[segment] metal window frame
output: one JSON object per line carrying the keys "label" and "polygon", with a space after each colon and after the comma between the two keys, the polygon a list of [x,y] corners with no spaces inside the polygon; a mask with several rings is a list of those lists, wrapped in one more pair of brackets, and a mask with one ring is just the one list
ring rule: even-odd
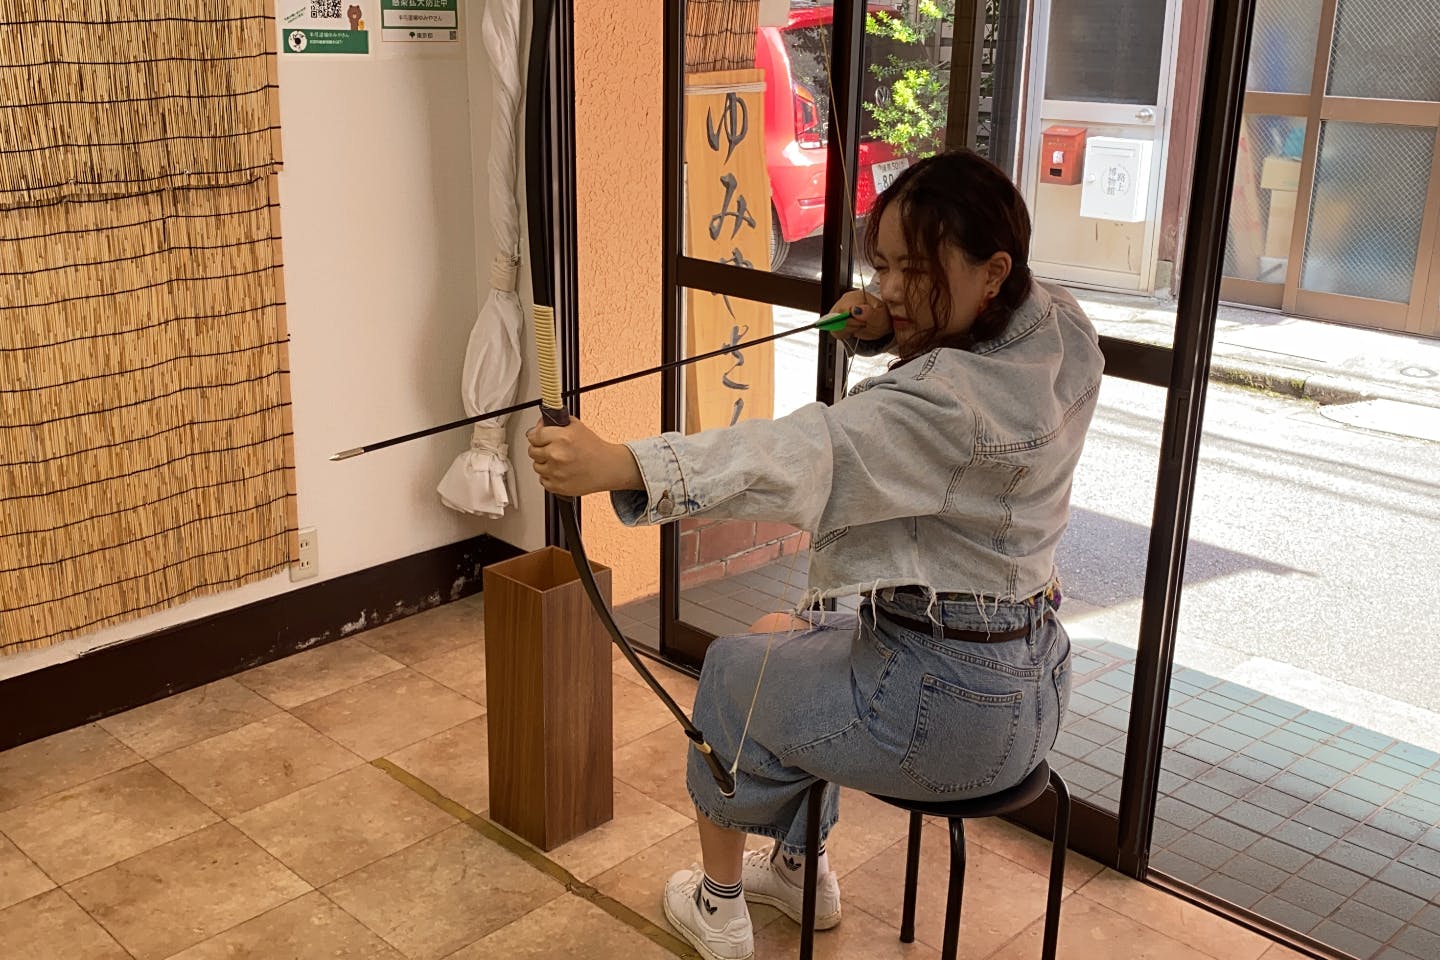
{"label": "metal window frame", "polygon": [[[1150,538],[1120,804],[1116,815],[1086,802],[1075,802],[1070,844],[1079,851],[1317,958],[1334,955],[1325,945],[1149,869],[1148,858],[1157,800],[1183,575],[1224,262],[1224,252],[1256,0],[1217,0],[1210,18],[1198,123],[1197,154],[1188,213],[1175,342],[1170,349],[1102,336],[1107,374],[1168,388]],[[667,302],[666,358],[677,356],[679,276],[701,288],[797,307],[820,309],[813,282],[727,268],[723,271],[673,254],[679,249],[678,90],[667,101]],[[697,667],[709,636],[675,620],[678,604],[678,537],[672,533],[667,551],[662,545],[665,621],[683,634],[689,648],[682,662]],[[1053,801],[1048,794],[1017,819],[1040,834],[1049,836]],[[840,231],[827,207],[827,270],[840,263]],[[667,26],[667,85],[674,78],[673,29],[684,26],[677,15]],[[679,423],[678,382],[672,377],[666,392],[667,412]],[[836,0],[837,16],[857,14],[855,2]],[[821,372],[818,396],[827,397],[827,380]],[[844,75],[849,66],[837,58],[835,74]],[[832,152],[838,148],[832,122]],[[859,46],[850,53],[858,66]]]}
{"label": "metal window frame", "polygon": [[[1210,22],[1197,142],[1199,146],[1184,247],[1184,269],[1173,349],[1102,337],[1108,374],[1168,388],[1144,592],[1119,815],[1077,801],[1071,840],[1075,849],[1319,957],[1329,953],[1324,946],[1164,876],[1149,874],[1148,851],[1156,806],[1181,587],[1222,272],[1235,158],[1245,99],[1244,84],[1256,0],[1217,0]],[[678,359],[682,350],[681,301],[686,286],[817,312],[843,290],[849,271],[847,188],[836,171],[827,185],[824,273],[820,282],[709,263],[680,255],[681,221],[683,3],[665,5],[663,227],[666,252],[662,262],[664,360]],[[569,226],[557,248],[557,314],[566,383],[578,383],[578,274],[575,254],[573,0],[561,0],[556,23],[552,141],[546,143],[560,224]],[[679,621],[678,528],[667,524],[661,539],[662,658],[691,669],[698,667],[710,635]],[[835,0],[837,22],[844,24],[835,47],[834,76],[849,77],[862,65],[863,8],[858,0]],[[828,168],[854,171],[858,144],[842,135],[855,129],[860,87],[846,85],[846,115],[831,117],[831,159],[844,150],[849,163]],[[845,374],[839,352],[822,350],[817,360],[817,398],[834,399]],[[679,372],[668,370],[661,383],[664,425],[669,430],[682,422]],[[1048,798],[1017,819],[1044,835],[1049,833]]]}
{"label": "metal window frame", "polygon": [[[1076,803],[1075,847],[1135,877],[1145,876],[1156,801],[1181,586],[1215,322],[1248,55],[1254,0],[1219,0],[1211,18],[1199,120],[1198,153],[1189,212],[1175,342],[1172,349],[1102,337],[1108,374],[1168,388],[1147,568],[1124,779],[1118,816],[1084,803]],[[850,267],[848,202],[855,185],[842,183],[842,169],[853,177],[858,146],[853,136],[860,88],[850,80],[863,66],[863,6],[856,0],[836,0],[832,75],[838,88],[832,105],[822,277],[819,282],[708,263],[681,255],[683,3],[665,6],[664,229],[664,360],[678,359],[682,348],[680,299],[686,286],[817,312],[844,290]],[[668,525],[661,535],[661,656],[686,666],[697,667],[710,636],[679,620],[678,528]],[[833,400],[843,379],[843,362],[823,348],[817,360],[817,398]],[[679,375],[669,373],[663,385],[664,428],[675,429],[682,423]],[[1043,802],[1021,821],[1040,829],[1047,814]]]}

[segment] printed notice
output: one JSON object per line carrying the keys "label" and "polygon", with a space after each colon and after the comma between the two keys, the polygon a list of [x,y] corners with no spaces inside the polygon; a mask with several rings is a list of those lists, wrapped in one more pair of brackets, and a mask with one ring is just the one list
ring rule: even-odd
{"label": "printed notice", "polygon": [[375,1],[354,2],[347,0],[292,0],[288,3],[276,4],[292,12],[279,19],[281,49],[287,54],[366,54],[370,52],[364,9]]}
{"label": "printed notice", "polygon": [[382,36],[385,41],[423,42],[454,41],[459,40],[458,23],[458,0],[380,0],[382,15]]}

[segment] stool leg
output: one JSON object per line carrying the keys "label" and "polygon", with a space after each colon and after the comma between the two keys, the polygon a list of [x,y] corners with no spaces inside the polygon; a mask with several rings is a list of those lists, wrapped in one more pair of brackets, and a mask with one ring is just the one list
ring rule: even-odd
{"label": "stool leg", "polygon": [[819,830],[823,797],[827,782],[817,781],[809,791],[807,808],[806,851],[803,879],[803,896],[801,929],[800,960],[811,960],[815,927],[815,916],[818,881],[818,866]]}
{"label": "stool leg", "polygon": [[1051,769],[1051,784],[1056,792],[1057,803],[1053,831],[1052,860],[1051,865],[1042,951],[1042,960],[1053,960],[1056,956],[1061,903],[1071,812],[1071,800],[1067,786],[1059,774]]}
{"label": "stool leg", "polygon": [[951,818],[949,822],[951,845],[951,855],[945,924],[942,946],[941,960],[956,960],[966,864],[966,852],[963,819]]}
{"label": "stool leg", "polygon": [[914,942],[914,925],[916,906],[920,849],[923,819],[921,814],[912,812],[910,816],[902,916],[900,935],[901,942],[908,943]]}

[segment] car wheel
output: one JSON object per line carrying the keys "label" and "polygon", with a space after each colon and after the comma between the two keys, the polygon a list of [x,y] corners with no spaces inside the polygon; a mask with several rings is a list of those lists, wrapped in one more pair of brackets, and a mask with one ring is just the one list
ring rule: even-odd
{"label": "car wheel", "polygon": [[770,271],[777,271],[784,262],[790,252],[790,243],[783,239],[778,215],[772,207],[771,218],[770,249]]}

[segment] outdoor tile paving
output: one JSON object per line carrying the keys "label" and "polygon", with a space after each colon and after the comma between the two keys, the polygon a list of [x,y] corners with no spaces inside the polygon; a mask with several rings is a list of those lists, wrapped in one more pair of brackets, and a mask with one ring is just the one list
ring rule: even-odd
{"label": "outdoor tile paving", "polygon": [[[1182,732],[1165,753],[1151,863],[1153,868],[1365,960],[1399,960],[1440,957],[1440,768],[1440,755],[1324,714],[1181,666],[1176,669],[1169,710],[1169,732]],[[1069,719],[1051,757],[1078,797],[1113,811],[1117,805],[1101,793],[1118,775],[1108,754],[1123,747],[1124,719],[1097,707],[1120,689],[1119,712],[1123,714],[1133,676],[1133,650],[1117,644],[1075,638],[1075,690]]]}

